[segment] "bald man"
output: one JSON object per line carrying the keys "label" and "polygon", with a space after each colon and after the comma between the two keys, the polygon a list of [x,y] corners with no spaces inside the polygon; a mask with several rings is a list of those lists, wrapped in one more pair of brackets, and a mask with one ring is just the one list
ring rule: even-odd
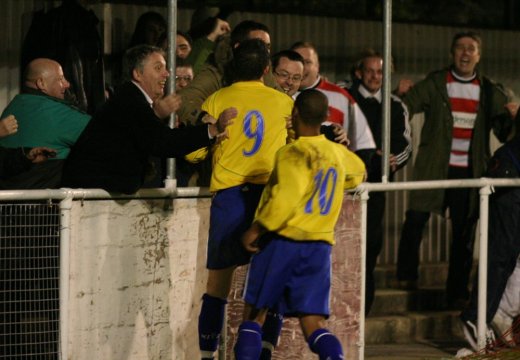
{"label": "bald man", "polygon": [[39,58],[30,62],[24,72],[24,80],[22,86],[22,93],[16,96],[9,104],[0,117],[5,118],[12,114],[16,119],[18,124],[17,132],[9,137],[0,139],[0,145],[9,148],[30,147],[47,147],[56,150],[56,157],[42,165],[46,171],[41,170],[39,164],[27,174],[22,174],[23,179],[15,179],[11,185],[5,185],[4,188],[50,188],[59,186],[62,162],[69,154],[70,150],[90,120],[90,116],[70,104],[66,99],[66,92],[70,85],[63,75],[63,71],[59,63],[51,59]]}

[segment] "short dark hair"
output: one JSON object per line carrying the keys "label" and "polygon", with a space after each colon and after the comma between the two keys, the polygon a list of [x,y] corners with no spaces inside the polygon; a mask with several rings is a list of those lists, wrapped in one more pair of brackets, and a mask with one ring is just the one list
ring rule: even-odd
{"label": "short dark hair", "polygon": [[150,12],[143,13],[138,19],[133,33],[130,42],[129,47],[137,46],[135,45],[146,43],[146,31],[147,27],[151,24],[155,24],[159,26],[163,29],[162,33],[166,33],[167,29],[167,22],[164,17],[160,14],[153,11],[148,11]]}
{"label": "short dark hair", "polygon": [[177,67],[186,67],[193,68],[193,65],[186,59],[181,58],[177,57],[176,56],[175,65]]}
{"label": "short dark hair", "polygon": [[456,43],[459,39],[466,37],[468,37],[472,39],[477,42],[478,46],[479,53],[481,53],[482,49],[482,40],[479,34],[475,32],[471,31],[466,31],[464,32],[460,32],[455,34],[453,37],[450,50],[453,55],[455,49]]}
{"label": "short dark hair", "polygon": [[269,64],[270,60],[267,46],[261,39],[250,39],[243,42],[233,50],[233,59],[231,63],[234,81],[244,81],[257,80],[261,78],[265,69]]}
{"label": "short dark hair", "polygon": [[328,100],[325,94],[318,90],[314,89],[308,89],[302,91],[297,97],[293,106],[298,110],[298,115],[304,124],[311,125],[319,125],[327,119],[328,115]]}
{"label": "short dark hair", "polygon": [[282,50],[273,55],[271,58],[272,65],[273,69],[276,69],[282,57],[283,58],[287,58],[291,61],[298,61],[304,64],[304,60],[302,56],[300,54],[293,50]]}
{"label": "short dark hair", "polygon": [[265,32],[269,34],[269,28],[265,25],[261,23],[251,20],[244,20],[234,27],[231,33],[231,45],[234,46],[243,42],[249,39],[249,33],[256,30],[260,30]]}
{"label": "short dark hair", "polygon": [[160,53],[164,58],[165,54],[161,48],[155,46],[142,44],[143,45],[138,45],[131,48],[126,51],[123,60],[123,75],[125,80],[133,80],[133,71],[136,70],[143,71],[145,59],[152,53]]}
{"label": "short dark hair", "polygon": [[193,44],[193,40],[191,36],[186,32],[179,30],[177,30],[176,34],[181,36],[184,37],[191,47]]}

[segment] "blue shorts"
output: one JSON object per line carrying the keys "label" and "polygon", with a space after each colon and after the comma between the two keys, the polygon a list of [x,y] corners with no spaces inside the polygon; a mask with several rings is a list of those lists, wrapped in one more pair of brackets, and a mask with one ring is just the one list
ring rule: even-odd
{"label": "blue shorts", "polygon": [[241,238],[243,234],[250,226],[253,220],[264,186],[256,184],[246,184],[222,190],[217,192],[212,200],[210,211],[210,223],[207,256],[207,268],[216,270],[243,265],[249,263],[251,255],[244,249],[241,242]]}
{"label": "blue shorts", "polygon": [[273,308],[278,305],[282,313],[286,316],[305,314],[322,315],[328,318],[329,312],[329,306],[331,271],[331,245],[321,241],[294,241],[273,233],[266,235],[260,242],[263,247],[261,251],[252,257],[246,281],[244,301],[258,309],[267,308]]}

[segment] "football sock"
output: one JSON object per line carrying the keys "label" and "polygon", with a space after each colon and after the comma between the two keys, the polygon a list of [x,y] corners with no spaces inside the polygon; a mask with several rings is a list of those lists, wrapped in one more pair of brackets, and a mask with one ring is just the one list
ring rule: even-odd
{"label": "football sock", "polygon": [[258,360],[262,349],[262,332],[261,328],[259,324],[253,321],[244,321],[240,326],[238,330],[238,338],[234,348],[235,356],[236,360]]}
{"label": "football sock", "polygon": [[265,322],[262,327],[262,352],[259,360],[270,360],[271,358],[272,352],[277,344],[280,333],[282,328],[283,320],[283,315],[279,313],[271,311],[268,311]]}
{"label": "football sock", "polygon": [[321,328],[315,331],[310,335],[308,339],[308,343],[310,348],[314,353],[318,354],[320,360],[343,360],[343,353],[341,345],[338,339],[331,333],[326,329]]}
{"label": "football sock", "polygon": [[217,349],[221,330],[223,325],[225,308],[227,301],[223,299],[204,294],[202,300],[202,305],[199,317],[198,332],[199,330],[199,345],[203,358],[212,358],[213,354]]}

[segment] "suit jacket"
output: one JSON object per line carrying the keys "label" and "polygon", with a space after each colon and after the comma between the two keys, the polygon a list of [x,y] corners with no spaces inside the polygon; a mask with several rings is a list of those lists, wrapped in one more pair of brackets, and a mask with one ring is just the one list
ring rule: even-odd
{"label": "suit jacket", "polygon": [[97,112],[72,149],[64,168],[62,185],[67,187],[100,188],[113,192],[134,193],[142,186],[145,176],[150,156],[163,157],[178,157],[210,144],[207,125],[172,129],[166,126],[155,114],[141,91],[135,84],[128,82],[117,89],[114,96]]}

